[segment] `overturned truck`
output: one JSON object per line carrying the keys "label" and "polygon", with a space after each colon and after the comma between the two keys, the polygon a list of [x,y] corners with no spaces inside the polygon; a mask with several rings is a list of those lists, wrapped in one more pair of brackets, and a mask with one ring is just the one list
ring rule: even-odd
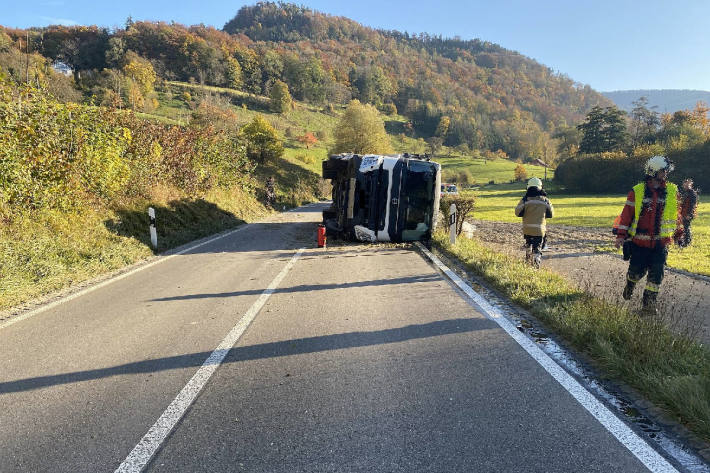
{"label": "overturned truck", "polygon": [[327,234],[336,237],[370,242],[385,241],[395,242],[429,240],[436,224],[440,195],[439,191],[441,179],[440,165],[424,156],[406,154],[394,156],[345,154],[332,156],[322,164],[323,178],[332,180],[332,206],[322,212]]}

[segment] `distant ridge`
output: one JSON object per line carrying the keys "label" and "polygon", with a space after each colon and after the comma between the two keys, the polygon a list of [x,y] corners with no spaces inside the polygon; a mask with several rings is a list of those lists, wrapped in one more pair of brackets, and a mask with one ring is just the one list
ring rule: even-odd
{"label": "distant ridge", "polygon": [[679,110],[693,109],[698,101],[702,101],[710,105],[710,91],[694,90],[660,89],[641,90],[628,90],[620,91],[602,92],[603,95],[611,100],[621,109],[627,111],[631,111],[634,107],[633,102],[644,96],[648,98],[649,107],[657,106],[656,111],[660,113],[672,113]]}

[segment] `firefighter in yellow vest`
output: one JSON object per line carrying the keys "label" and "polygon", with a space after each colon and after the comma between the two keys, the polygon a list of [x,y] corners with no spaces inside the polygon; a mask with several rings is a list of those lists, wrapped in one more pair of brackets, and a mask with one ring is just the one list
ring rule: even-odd
{"label": "firefighter in yellow vest", "polygon": [[642,315],[656,314],[656,301],[664,275],[664,270],[669,248],[673,241],[679,242],[684,231],[679,206],[678,189],[676,185],[667,181],[668,174],[673,170],[673,164],[665,156],[654,156],[645,163],[645,181],[638,184],[629,192],[626,203],[619,220],[615,245],[617,250],[627,238],[631,241],[631,254],[626,284],[622,294],[624,299],[629,300],[637,283],[647,275],[643,296]]}

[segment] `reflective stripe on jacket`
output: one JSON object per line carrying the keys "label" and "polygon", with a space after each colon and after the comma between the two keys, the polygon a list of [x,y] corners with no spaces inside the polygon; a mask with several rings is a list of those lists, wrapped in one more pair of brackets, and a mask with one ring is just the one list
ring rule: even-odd
{"label": "reflective stripe on jacket", "polygon": [[[666,197],[664,203],[661,199],[657,199],[657,206],[656,211],[658,211],[658,207],[663,207],[660,224],[660,230],[657,236],[661,239],[672,237],[676,229],[678,213],[677,190],[677,186],[672,183],[666,183]],[[650,202],[644,202],[644,198],[646,183],[640,183],[633,187],[635,208],[634,219],[629,229],[629,235],[635,238],[637,231],[637,226],[640,219],[644,203],[651,204]],[[647,231],[646,233],[650,238],[656,233]]]}
{"label": "reflective stripe on jacket", "polygon": [[618,235],[624,237],[628,234],[637,245],[651,248],[655,247],[657,243],[663,246],[670,245],[672,237],[679,237],[683,232],[682,222],[680,215],[678,201],[678,189],[676,185],[671,183],[664,183],[661,187],[654,189],[645,182],[634,186],[629,194],[618,225]]}
{"label": "reflective stripe on jacket", "polygon": [[519,217],[523,217],[523,234],[533,236],[544,236],[546,233],[546,218],[552,218],[554,212],[552,204],[547,197],[541,196],[534,196],[521,199],[515,209],[515,215]]}

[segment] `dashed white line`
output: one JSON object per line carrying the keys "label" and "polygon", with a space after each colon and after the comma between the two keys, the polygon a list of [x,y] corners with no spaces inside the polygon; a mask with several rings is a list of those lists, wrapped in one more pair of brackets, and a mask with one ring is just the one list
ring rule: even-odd
{"label": "dashed white line", "polygon": [[534,343],[523,334],[509,321],[504,317],[483,297],[475,291],[437,257],[425,248],[421,243],[416,243],[420,250],[460,289],[481,309],[487,317],[494,321],[504,330],[567,391],[616,438],[653,473],[678,473],[677,469],[673,466],[616,416],[601,402]]}
{"label": "dashed white line", "polygon": [[239,321],[207,359],[155,423],[148,431],[116,470],[115,473],[140,473],[149,462],[201,391],[212,375],[220,365],[230,350],[243,334],[266,302],[298,259],[304,250],[302,247],[291,259]]}

